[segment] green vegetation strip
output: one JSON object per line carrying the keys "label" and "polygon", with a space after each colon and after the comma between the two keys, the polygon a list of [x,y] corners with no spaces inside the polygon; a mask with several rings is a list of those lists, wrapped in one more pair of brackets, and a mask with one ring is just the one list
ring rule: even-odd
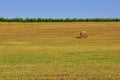
{"label": "green vegetation strip", "polygon": [[120,18],[8,18],[0,17],[0,22],[120,22]]}

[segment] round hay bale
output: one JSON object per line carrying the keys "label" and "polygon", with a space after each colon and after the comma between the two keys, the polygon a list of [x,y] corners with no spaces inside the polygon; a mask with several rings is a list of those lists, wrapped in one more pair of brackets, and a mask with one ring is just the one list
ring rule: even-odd
{"label": "round hay bale", "polygon": [[81,31],[80,34],[80,38],[87,38],[88,36],[87,32],[85,31]]}

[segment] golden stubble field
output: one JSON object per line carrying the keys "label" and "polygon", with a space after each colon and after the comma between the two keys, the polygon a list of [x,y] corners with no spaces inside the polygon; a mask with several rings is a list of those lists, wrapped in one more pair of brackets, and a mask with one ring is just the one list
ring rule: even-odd
{"label": "golden stubble field", "polygon": [[[55,22],[49,23],[2,23],[1,21],[0,26],[0,80],[119,80],[120,78],[120,23],[118,22],[71,22],[53,23]],[[85,39],[78,38],[79,36],[80,31],[84,30],[88,32],[88,37],[89,38]]]}

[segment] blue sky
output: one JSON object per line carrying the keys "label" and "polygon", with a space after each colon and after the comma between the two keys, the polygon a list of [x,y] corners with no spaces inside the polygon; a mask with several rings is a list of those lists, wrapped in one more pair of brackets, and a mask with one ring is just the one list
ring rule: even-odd
{"label": "blue sky", "polygon": [[94,18],[98,17],[97,18],[101,17],[106,18],[120,18],[120,0],[0,0],[0,17],[9,17],[7,18],[21,17],[25,18],[30,17],[30,18],[32,17],[36,18],[40,17],[45,18]]}

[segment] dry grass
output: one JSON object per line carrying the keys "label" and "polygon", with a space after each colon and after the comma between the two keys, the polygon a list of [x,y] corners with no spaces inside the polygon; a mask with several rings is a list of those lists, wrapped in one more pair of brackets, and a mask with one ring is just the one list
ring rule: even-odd
{"label": "dry grass", "polygon": [[[77,22],[75,23],[0,23],[0,80],[119,80],[120,78],[120,53],[120,23],[118,22],[94,22],[88,22],[81,23]],[[90,36],[86,39],[76,38],[80,36],[79,35],[80,31],[84,31],[84,30],[88,32]]]}

